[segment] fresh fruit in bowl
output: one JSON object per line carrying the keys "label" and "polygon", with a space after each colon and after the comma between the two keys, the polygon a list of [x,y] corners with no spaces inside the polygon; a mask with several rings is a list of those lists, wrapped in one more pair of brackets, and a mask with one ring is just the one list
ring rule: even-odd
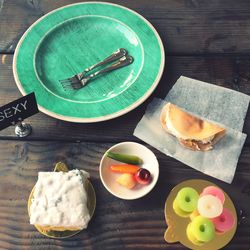
{"label": "fresh fruit in bowl", "polygon": [[121,165],[118,167],[113,165],[112,167],[111,165],[111,170],[115,172],[124,173],[115,181],[117,182],[121,185],[130,189],[131,189],[136,186],[137,183],[144,185],[146,185],[150,183],[151,181],[151,175],[149,171],[146,169],[137,167],[139,168],[137,169],[131,166],[130,164],[128,168],[127,165]]}
{"label": "fresh fruit in bowl", "polygon": [[143,185],[145,185],[149,184],[151,180],[151,176],[150,172],[147,169],[141,168],[135,173],[134,177],[135,175],[135,180],[139,183]]}
{"label": "fresh fruit in bowl", "polygon": [[[130,163],[128,164],[115,164],[110,166],[110,170],[113,172],[120,173],[124,173],[117,180],[116,178],[116,182],[125,187],[129,189],[131,189],[136,186],[136,183],[143,184],[141,185],[146,185],[150,183],[152,178],[150,173],[149,170],[143,168],[139,166],[138,165],[142,164],[143,160],[137,156],[136,155],[132,155],[117,153],[108,152],[106,156],[117,161],[120,161],[124,163]],[[133,165],[133,164],[137,164],[137,165]]]}
{"label": "fresh fruit in bowl", "polygon": [[156,157],[152,151],[145,146],[141,144],[133,142],[122,142],[114,145],[105,152],[100,162],[99,172],[101,181],[104,186],[110,193],[119,198],[127,200],[132,200],[140,198],[149,193],[153,189],[157,182],[159,175],[159,164]]}
{"label": "fresh fruit in bowl", "polygon": [[137,172],[140,168],[141,167],[134,165],[122,164],[118,164],[116,165],[111,165],[110,167],[111,171],[119,173],[129,173],[133,174],[137,173]]}
{"label": "fresh fruit in bowl", "polygon": [[121,175],[116,179],[116,182],[125,187],[129,189],[131,189],[135,187],[136,183],[135,179],[133,174],[127,173],[125,173]]}
{"label": "fresh fruit in bowl", "polygon": [[120,153],[114,153],[109,151],[108,153],[107,151],[107,157],[108,157],[117,161],[129,164],[137,165],[141,165],[143,162],[143,160],[139,157],[135,155],[124,154]]}

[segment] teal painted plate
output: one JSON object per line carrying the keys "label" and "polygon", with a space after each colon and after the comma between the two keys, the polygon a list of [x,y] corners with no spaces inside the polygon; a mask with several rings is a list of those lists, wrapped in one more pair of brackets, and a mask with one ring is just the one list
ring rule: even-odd
{"label": "teal painted plate", "polygon": [[[148,98],[159,82],[164,68],[165,59],[162,41],[154,28],[147,20],[137,13],[127,8],[114,4],[99,2],[86,2],[66,6],[51,12],[39,19],[28,29],[19,42],[14,56],[13,69],[15,80],[20,91],[24,95],[35,92],[40,111],[58,119],[74,122],[96,122],[111,119],[126,113],[135,108]],[[125,48],[134,57],[134,62],[130,65],[102,76],[92,81],[82,89],[75,91],[65,91],[59,82],[60,79],[64,79],[82,71],[87,67],[103,59],[119,48]]]}

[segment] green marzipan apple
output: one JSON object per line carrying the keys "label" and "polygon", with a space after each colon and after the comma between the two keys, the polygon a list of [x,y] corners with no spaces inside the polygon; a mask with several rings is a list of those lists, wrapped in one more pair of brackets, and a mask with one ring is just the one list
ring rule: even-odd
{"label": "green marzipan apple", "polygon": [[191,223],[190,229],[197,240],[203,242],[208,242],[212,240],[215,236],[215,229],[214,225],[209,219],[202,216],[197,216],[196,219],[195,217]]}
{"label": "green marzipan apple", "polygon": [[197,204],[198,202],[199,196],[198,192],[194,189],[190,187],[183,187],[178,193],[176,199],[177,204],[179,207],[179,208],[185,212],[191,213],[197,208]]}
{"label": "green marzipan apple", "polygon": [[188,213],[180,209],[181,208],[177,205],[176,198],[173,203],[173,208],[176,214],[182,217],[189,217],[190,215],[190,213]]}
{"label": "green marzipan apple", "polygon": [[191,223],[189,223],[187,227],[186,233],[189,240],[195,245],[196,245],[200,246],[204,244],[205,242],[198,241],[195,237],[191,229]]}

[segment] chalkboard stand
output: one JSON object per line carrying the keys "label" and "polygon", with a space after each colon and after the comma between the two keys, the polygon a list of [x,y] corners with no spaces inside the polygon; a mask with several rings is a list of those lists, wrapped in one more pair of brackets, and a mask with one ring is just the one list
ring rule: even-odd
{"label": "chalkboard stand", "polygon": [[19,121],[16,123],[15,130],[15,134],[19,137],[25,137],[31,134],[32,130],[32,128],[30,124],[25,123],[21,121]]}

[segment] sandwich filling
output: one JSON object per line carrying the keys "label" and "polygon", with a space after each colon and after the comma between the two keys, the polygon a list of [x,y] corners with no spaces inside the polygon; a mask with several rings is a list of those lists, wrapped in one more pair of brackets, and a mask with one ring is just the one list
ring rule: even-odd
{"label": "sandwich filling", "polygon": [[30,208],[30,224],[34,224],[46,227],[63,227],[65,230],[74,228],[75,230],[87,228],[90,217],[87,205],[87,193],[84,187],[89,175],[87,172],[78,170],[74,170],[67,172],[39,172],[38,176],[38,180],[36,184],[32,201]]}

